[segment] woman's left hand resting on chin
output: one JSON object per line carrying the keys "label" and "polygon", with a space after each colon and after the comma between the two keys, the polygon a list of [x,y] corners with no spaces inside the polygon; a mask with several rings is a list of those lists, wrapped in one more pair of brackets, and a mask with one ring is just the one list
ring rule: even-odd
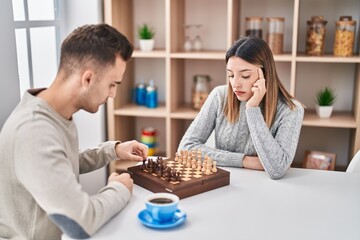
{"label": "woman's left hand resting on chin", "polygon": [[117,155],[120,160],[125,159],[123,160],[127,160],[138,161],[139,162],[148,157],[148,147],[144,144],[140,143],[135,140],[131,140],[133,141],[129,141],[116,144],[115,149]]}

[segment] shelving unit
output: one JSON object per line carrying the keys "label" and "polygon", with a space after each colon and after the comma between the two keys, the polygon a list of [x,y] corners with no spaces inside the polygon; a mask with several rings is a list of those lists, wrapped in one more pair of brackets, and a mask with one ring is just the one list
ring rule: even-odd
{"label": "shelving unit", "polygon": [[[324,129],[333,139],[318,139],[324,142],[318,150],[338,152],[338,159],[345,159],[342,165],[347,165],[347,159],[351,159],[353,155],[360,147],[360,84],[359,27],[357,29],[354,57],[341,58],[332,56],[332,48],[335,26],[334,22],[342,15],[351,15],[359,26],[360,4],[357,0],[346,0],[339,2],[335,0],[262,0],[260,10],[258,1],[244,0],[104,0],[104,10],[105,22],[113,26],[126,35],[136,48],[132,60],[128,63],[123,83],[118,89],[117,97],[113,100],[109,100],[107,107],[108,121],[108,138],[123,141],[140,138],[141,128],[147,126],[156,126],[159,131],[159,149],[162,155],[172,156],[175,152],[183,134],[197,113],[190,108],[192,79],[194,74],[208,74],[212,79],[212,87],[226,83],[225,52],[245,31],[245,17],[252,16],[272,17],[277,16],[285,17],[285,33],[284,54],[274,56],[280,77],[290,92],[308,107],[303,121],[304,137],[302,132],[295,161],[302,161],[304,150],[312,146],[307,145],[318,135],[316,131],[323,133]],[[310,57],[305,55],[306,21],[313,15],[322,15],[328,20],[326,40],[326,55],[319,57]],[[154,78],[159,88],[160,107],[153,109],[137,106],[131,102],[131,93],[135,84],[147,78]],[[334,115],[329,119],[319,119],[312,110],[315,106],[313,101],[316,91],[324,85],[332,87],[338,92]],[[190,23],[203,25],[202,35],[204,50],[199,52],[184,52],[182,47],[185,37],[185,32],[183,26]],[[157,32],[155,39],[155,50],[151,52],[142,52],[138,50],[136,26],[144,22],[154,26]],[[110,171],[114,171],[116,164],[112,164]]]}

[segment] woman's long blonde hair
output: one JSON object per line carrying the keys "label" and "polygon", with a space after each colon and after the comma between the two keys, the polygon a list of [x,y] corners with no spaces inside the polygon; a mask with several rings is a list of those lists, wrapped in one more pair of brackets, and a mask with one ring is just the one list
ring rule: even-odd
{"label": "woman's long blonde hair", "polygon": [[[240,58],[247,62],[261,67],[264,74],[265,82],[267,91],[262,101],[264,107],[263,111],[265,122],[269,128],[273,123],[276,113],[279,96],[288,105],[290,109],[294,110],[296,106],[292,101],[293,97],[285,88],[278,77],[272,52],[265,41],[260,38],[250,36],[248,37],[242,37],[233,44],[226,53],[226,65],[230,57],[235,56]],[[228,94],[227,101],[225,104],[224,112],[229,122],[234,123],[238,120],[240,102],[235,95],[229,81],[228,86]]]}

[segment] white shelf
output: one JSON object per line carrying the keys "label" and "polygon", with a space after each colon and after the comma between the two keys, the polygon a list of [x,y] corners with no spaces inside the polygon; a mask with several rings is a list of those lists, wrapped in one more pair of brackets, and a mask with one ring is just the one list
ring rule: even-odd
{"label": "white shelf", "polygon": [[299,62],[310,62],[329,63],[360,63],[360,56],[342,57],[338,57],[328,54],[327,54],[323,56],[313,56],[299,55],[296,57],[296,61]]}
{"label": "white shelf", "polygon": [[170,54],[171,59],[172,58],[179,59],[207,59],[212,60],[210,59],[217,60],[224,60],[225,58],[225,52],[227,51],[223,50],[225,51],[208,51],[190,52],[175,52]]}
{"label": "white shelf", "polygon": [[152,51],[147,52],[141,51],[137,49],[135,49],[133,53],[132,57],[137,58],[165,58],[166,56],[166,51],[164,50],[156,50],[156,49]]}
{"label": "white shelf", "polygon": [[125,116],[144,117],[163,118],[167,117],[166,109],[164,105],[165,104],[161,104],[156,108],[148,108],[144,106],[139,106],[135,104],[128,104],[118,109],[115,109],[113,112],[115,116]]}
{"label": "white shelf", "polygon": [[357,124],[355,118],[351,112],[333,112],[330,118],[319,118],[315,112],[316,111],[310,110],[311,111],[306,110],[304,117],[303,124],[303,126],[321,127],[338,128],[351,128],[353,129],[357,127]]}

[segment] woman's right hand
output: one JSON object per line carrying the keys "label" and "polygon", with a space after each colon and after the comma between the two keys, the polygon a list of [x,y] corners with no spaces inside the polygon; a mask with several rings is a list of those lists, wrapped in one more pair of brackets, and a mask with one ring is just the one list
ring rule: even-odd
{"label": "woman's right hand", "polygon": [[256,156],[245,156],[243,159],[243,167],[248,169],[259,170],[264,170],[264,169],[258,157]]}

